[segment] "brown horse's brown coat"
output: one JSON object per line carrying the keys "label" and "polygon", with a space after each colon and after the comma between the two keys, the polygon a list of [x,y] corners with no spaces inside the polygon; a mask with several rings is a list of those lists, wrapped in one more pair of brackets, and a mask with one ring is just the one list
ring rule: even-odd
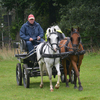
{"label": "brown horse's brown coat", "polygon": [[[72,65],[76,73],[76,78],[78,77],[79,85],[79,90],[83,90],[82,85],[81,87],[81,83],[79,77],[79,70],[82,63],[82,58],[83,60],[84,55],[79,55],[79,57],[78,59],[78,55],[69,55],[69,57],[62,59],[62,62],[61,62],[64,69],[64,71],[66,82],[66,87],[70,86],[68,84],[67,74],[66,63],[66,59],[69,60],[70,58],[69,72],[69,77],[71,81],[71,73]],[[80,42],[79,44],[78,37],[80,37],[80,35],[76,33],[73,34],[71,34],[71,39],[72,37],[73,41],[70,41],[68,44],[68,49],[69,47],[68,51],[73,51],[73,50],[77,48],[75,47],[73,47],[72,44],[77,44],[78,46],[78,51],[80,51],[84,50],[82,45]],[[61,52],[66,52],[65,49],[65,43],[68,41],[66,40],[61,40],[59,46],[61,48]],[[75,84],[74,88],[77,87],[76,84],[76,79],[75,80]],[[79,32],[79,28],[75,31],[75,32]],[[74,31],[72,28],[72,33]],[[78,67],[77,65],[78,62]]]}
{"label": "brown horse's brown coat", "polygon": [[[63,52],[67,52],[65,50],[65,45],[68,40],[66,39],[62,40],[61,39],[59,46],[61,50],[61,54]],[[66,59],[69,60],[68,58],[66,58],[62,59],[62,62],[61,62],[64,69],[64,73],[67,81],[67,74],[66,63]],[[68,47],[71,47],[72,48],[71,41],[68,43]],[[71,50],[73,49],[68,49],[68,51],[73,51]]]}

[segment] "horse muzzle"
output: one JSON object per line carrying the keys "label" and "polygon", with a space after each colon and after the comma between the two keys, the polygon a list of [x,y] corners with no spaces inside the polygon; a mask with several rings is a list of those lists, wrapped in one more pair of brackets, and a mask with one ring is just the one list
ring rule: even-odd
{"label": "horse muzzle", "polygon": [[72,44],[73,50],[76,51],[78,50],[79,45],[77,44]]}
{"label": "horse muzzle", "polygon": [[73,44],[71,45],[76,48],[80,45],[77,44]]}
{"label": "horse muzzle", "polygon": [[53,51],[56,52],[57,52],[58,48],[59,50],[57,43],[56,45],[54,44],[51,46]]}
{"label": "horse muzzle", "polygon": [[57,52],[57,49],[55,48],[52,50],[55,52]]}

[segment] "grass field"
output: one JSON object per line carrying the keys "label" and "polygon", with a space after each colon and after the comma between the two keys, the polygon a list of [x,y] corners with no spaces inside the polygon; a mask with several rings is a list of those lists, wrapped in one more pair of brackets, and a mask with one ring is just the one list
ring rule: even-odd
{"label": "grass field", "polygon": [[[83,62],[81,66],[80,73],[80,77],[83,88],[83,91],[78,91],[78,89],[74,89],[74,85],[73,84],[69,84],[69,88],[67,88],[65,87],[65,83],[60,82],[60,88],[58,89],[54,89],[54,91],[52,92],[49,91],[49,80],[47,76],[44,77],[44,87],[41,89],[39,86],[41,77],[35,77],[37,78],[32,77],[30,81],[30,88],[26,89],[26,87],[25,89],[22,83],[22,86],[18,86],[16,82],[16,65],[18,62],[16,58],[12,58],[7,60],[8,59],[0,59],[0,100],[100,100],[100,54],[94,53],[90,53],[92,54],[86,54],[84,57]],[[53,85],[55,85],[57,80],[57,76],[56,78],[53,78]]]}

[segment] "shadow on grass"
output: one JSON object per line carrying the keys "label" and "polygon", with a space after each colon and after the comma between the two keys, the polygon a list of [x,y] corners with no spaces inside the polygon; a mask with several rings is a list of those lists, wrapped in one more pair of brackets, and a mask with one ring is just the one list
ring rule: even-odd
{"label": "shadow on grass", "polygon": [[[40,82],[33,82],[31,83],[30,84],[30,88],[40,88]],[[50,86],[50,82],[48,81],[49,82],[44,82],[43,84],[43,88],[49,88]],[[55,82],[52,82],[53,86],[53,88],[56,84],[56,80]]]}
{"label": "shadow on grass", "polygon": [[89,97],[83,97],[78,100],[96,100],[96,98],[92,96],[87,96]]}

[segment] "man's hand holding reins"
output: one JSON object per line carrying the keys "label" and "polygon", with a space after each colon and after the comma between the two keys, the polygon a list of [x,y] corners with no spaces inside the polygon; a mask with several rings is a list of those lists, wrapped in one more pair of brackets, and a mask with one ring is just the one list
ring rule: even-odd
{"label": "man's hand holding reins", "polygon": [[30,38],[29,41],[33,41],[33,38]]}
{"label": "man's hand holding reins", "polygon": [[40,40],[42,38],[39,36],[38,35],[37,40]]}

